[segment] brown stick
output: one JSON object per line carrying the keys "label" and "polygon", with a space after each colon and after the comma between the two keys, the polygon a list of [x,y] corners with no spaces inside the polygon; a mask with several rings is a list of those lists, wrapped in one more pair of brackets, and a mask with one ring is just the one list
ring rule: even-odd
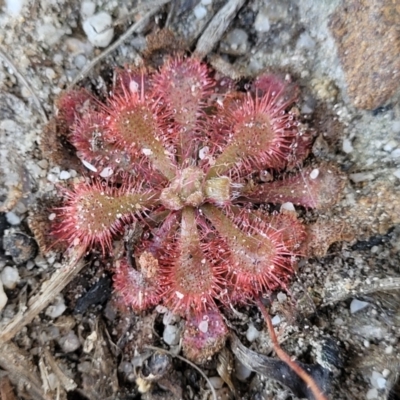
{"label": "brown stick", "polygon": [[267,310],[263,304],[260,299],[256,299],[256,303],[260,310],[266,322],[274,349],[278,357],[283,361],[288,364],[291,369],[301,378],[302,378],[307,385],[310,389],[314,396],[316,400],[328,400],[327,398],[319,388],[313,378],[296,363],[292,360],[290,356],[281,348],[278,342],[275,331],[273,327],[271,319],[269,314]]}

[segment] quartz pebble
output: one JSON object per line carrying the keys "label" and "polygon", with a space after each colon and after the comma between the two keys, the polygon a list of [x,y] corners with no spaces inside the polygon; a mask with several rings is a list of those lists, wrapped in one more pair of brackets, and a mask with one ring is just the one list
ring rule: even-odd
{"label": "quartz pebble", "polygon": [[72,331],[70,331],[67,335],[64,336],[59,340],[59,344],[65,353],[68,353],[73,352],[79,348],[81,344],[80,343],[79,339],[76,334]]}
{"label": "quartz pebble", "polygon": [[282,210],[291,211],[295,211],[295,207],[294,207],[293,203],[289,202],[286,202],[281,205],[281,212]]}
{"label": "quartz pebble", "polygon": [[58,296],[54,302],[53,304],[48,307],[47,308],[45,314],[51,318],[53,319],[57,318],[63,314],[67,307],[66,306],[64,302],[64,299],[60,296]]}
{"label": "quartz pebble", "polygon": [[167,325],[164,330],[163,335],[163,341],[169,345],[176,345],[178,344],[180,339],[179,330],[177,326],[175,325]]}
{"label": "quartz pebble", "polygon": [[281,292],[280,292],[277,294],[277,298],[280,303],[284,303],[287,299],[287,295],[285,293]]}
{"label": "quartz pebble", "polygon": [[83,29],[87,36],[90,43],[97,47],[107,47],[113,39],[114,33],[114,29],[110,26],[112,26],[112,19],[110,15],[106,12],[103,11],[93,15],[87,19],[83,23]]}
{"label": "quartz pebble", "polygon": [[249,325],[248,329],[246,333],[246,337],[249,342],[252,342],[259,337],[260,333],[254,326],[253,324],[249,324]]}
{"label": "quartz pebble", "polygon": [[377,389],[374,388],[369,390],[368,391],[366,395],[366,399],[368,400],[371,400],[378,399],[378,393]]}
{"label": "quartz pebble", "polygon": [[347,154],[351,153],[354,149],[352,146],[351,141],[347,138],[343,140],[342,146],[342,150]]}
{"label": "quartz pebble", "polygon": [[6,215],[7,222],[11,225],[19,225],[21,222],[21,220],[19,216],[13,212],[7,212]]}
{"label": "quartz pebble", "polygon": [[15,288],[20,280],[20,277],[18,272],[17,269],[9,266],[5,266],[0,275],[0,277],[4,287],[11,290],[15,289]]}
{"label": "quartz pebble", "polygon": [[270,29],[270,21],[269,21],[267,12],[263,10],[261,10],[257,15],[257,16],[254,23],[254,27],[257,32],[268,32]]}
{"label": "quartz pebble", "polygon": [[66,180],[70,178],[71,176],[71,174],[67,171],[61,171],[59,177],[60,180]]}
{"label": "quartz pebble", "polygon": [[0,311],[4,308],[8,300],[7,296],[4,291],[3,285],[0,279]]}
{"label": "quartz pebble", "polygon": [[209,380],[211,384],[214,388],[215,389],[221,389],[224,383],[224,382],[221,377],[216,376],[214,377],[210,377]]}
{"label": "quartz pebble", "polygon": [[400,169],[396,169],[393,173],[393,174],[396,178],[400,179]]}
{"label": "quartz pebble", "polygon": [[271,320],[273,326],[276,326],[280,324],[281,320],[280,316],[279,315],[275,315],[277,316],[274,316]]}
{"label": "quartz pebble", "polygon": [[193,11],[196,18],[196,19],[200,20],[204,18],[207,14],[207,10],[202,4],[198,4],[194,9]]}
{"label": "quartz pebble", "polygon": [[350,178],[354,183],[357,183],[374,179],[374,175],[372,173],[361,172],[359,173],[350,174],[349,176]]}
{"label": "quartz pebble", "polygon": [[370,304],[367,302],[361,301],[357,299],[353,299],[350,305],[350,312],[353,314],[369,306]]}
{"label": "quartz pebble", "polygon": [[386,380],[381,373],[377,372],[378,371],[373,371],[371,376],[370,379],[372,386],[377,389],[384,389],[386,385]]}
{"label": "quartz pebble", "polygon": [[15,17],[19,16],[21,12],[25,2],[25,0],[6,0],[4,1],[5,7],[5,11],[10,15],[14,17]]}
{"label": "quartz pebble", "polygon": [[221,50],[226,53],[234,55],[243,55],[247,53],[249,48],[248,37],[247,32],[242,29],[232,29],[226,36],[224,40],[221,44]]}
{"label": "quartz pebble", "polygon": [[81,16],[83,20],[85,20],[92,16],[95,13],[96,5],[94,2],[90,1],[85,1],[85,0],[81,3],[80,12]]}
{"label": "quartz pebble", "polygon": [[236,378],[240,381],[244,381],[250,376],[252,371],[249,369],[237,359],[235,361],[235,374]]}

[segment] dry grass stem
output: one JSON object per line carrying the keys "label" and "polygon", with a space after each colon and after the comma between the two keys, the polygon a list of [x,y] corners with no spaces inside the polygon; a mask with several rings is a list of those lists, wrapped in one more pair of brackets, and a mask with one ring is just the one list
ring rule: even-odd
{"label": "dry grass stem", "polygon": [[8,325],[7,324],[0,334],[0,343],[9,341],[25,326],[31,322],[42,310],[50,304],[53,300],[77,274],[81,271],[85,264],[82,258],[82,249],[75,250],[68,262],[61,268],[54,273],[48,282],[44,282],[39,293],[29,300],[28,305],[28,309],[24,312],[18,313]]}
{"label": "dry grass stem", "polygon": [[[135,32],[141,31],[148,23],[151,17],[155,15],[159,11],[163,5],[167,4],[171,0],[165,0],[165,2],[159,2],[158,6],[157,6],[143,16],[144,17],[134,24],[122,35],[112,44],[98,56],[93,59],[83,70],[81,73],[76,76],[69,86],[67,90],[70,90],[77,83],[88,75],[92,68],[96,65],[113,51],[117,48]],[[140,57],[139,55],[136,56]]]}
{"label": "dry grass stem", "polygon": [[216,14],[203,33],[199,39],[195,50],[194,55],[200,58],[202,58],[211,52],[211,51],[226,31],[233,18],[234,18],[239,9],[245,4],[245,0],[230,0],[227,4],[222,7]]}

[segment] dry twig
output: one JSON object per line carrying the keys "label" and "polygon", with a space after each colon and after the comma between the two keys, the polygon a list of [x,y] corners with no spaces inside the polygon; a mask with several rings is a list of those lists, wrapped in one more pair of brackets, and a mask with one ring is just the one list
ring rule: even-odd
{"label": "dry twig", "polygon": [[82,249],[78,248],[73,253],[69,261],[63,267],[56,271],[54,273],[48,282],[44,282],[40,291],[37,295],[30,299],[28,303],[28,307],[27,311],[18,313],[10,323],[4,328],[0,334],[0,342],[6,342],[12,339],[23,327],[31,322],[65,287],[82,269],[85,265],[82,259],[83,253]]}
{"label": "dry twig", "polygon": [[238,11],[243,5],[245,2],[245,0],[230,0],[227,4],[222,7],[216,14],[213,19],[209,24],[199,39],[194,53],[196,56],[202,58],[208,54],[209,54],[216,44],[221,38],[226,31],[230,23]]}
{"label": "dry twig", "polygon": [[95,65],[107,56],[119,46],[128,38],[135,32],[142,30],[148,23],[151,17],[155,15],[160,9],[163,5],[167,4],[171,0],[159,1],[158,5],[150,11],[144,15],[144,17],[134,24],[122,35],[112,44],[98,56],[93,59],[83,70],[83,71],[76,76],[69,86],[67,90],[69,90],[78,82],[87,76],[88,74]]}

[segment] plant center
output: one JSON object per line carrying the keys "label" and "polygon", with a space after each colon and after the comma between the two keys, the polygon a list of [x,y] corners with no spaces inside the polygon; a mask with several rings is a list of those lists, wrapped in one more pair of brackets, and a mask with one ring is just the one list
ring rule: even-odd
{"label": "plant center", "polygon": [[169,186],[162,191],[160,198],[161,202],[167,209],[174,210],[179,210],[186,206],[198,207],[205,201],[205,195],[203,191],[203,186],[205,175],[201,169],[196,167],[187,167],[179,172],[171,182]]}

